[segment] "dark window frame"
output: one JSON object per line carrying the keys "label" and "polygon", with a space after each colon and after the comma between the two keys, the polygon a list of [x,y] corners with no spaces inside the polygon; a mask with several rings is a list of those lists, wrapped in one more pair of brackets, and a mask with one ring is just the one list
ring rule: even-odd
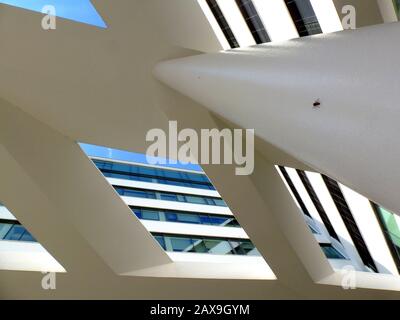
{"label": "dark window frame", "polygon": [[253,0],[235,0],[236,3],[250,31],[256,43],[259,44],[270,42],[271,40],[267,31],[252,1]]}
{"label": "dark window frame", "polygon": [[[299,7],[298,0],[285,0],[286,6],[291,16],[300,37],[308,36],[322,33],[322,30],[320,24],[310,1],[308,0],[300,0],[307,5],[311,13],[308,17],[304,17],[300,11]],[[314,24],[314,27],[311,27],[310,26]],[[311,29],[313,28],[316,30]]]}

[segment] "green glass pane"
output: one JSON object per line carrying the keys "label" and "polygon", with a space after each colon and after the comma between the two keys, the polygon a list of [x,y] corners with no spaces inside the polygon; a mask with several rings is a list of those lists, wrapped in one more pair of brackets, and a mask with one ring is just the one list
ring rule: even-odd
{"label": "green glass pane", "polygon": [[379,207],[379,212],[384,223],[390,235],[393,242],[396,246],[400,247],[400,229],[397,223],[394,214],[389,211],[381,207]]}

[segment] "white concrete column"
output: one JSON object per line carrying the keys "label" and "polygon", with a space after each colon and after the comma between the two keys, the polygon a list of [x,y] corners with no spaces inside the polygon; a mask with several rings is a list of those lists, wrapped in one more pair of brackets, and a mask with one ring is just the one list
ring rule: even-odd
{"label": "white concrete column", "polygon": [[[155,71],[156,77],[173,88],[197,101],[213,112],[241,127],[254,128],[257,136],[313,167],[317,171],[324,173],[341,182],[394,212],[400,212],[400,198],[397,193],[400,180],[400,147],[398,143],[400,110],[397,106],[400,99],[399,85],[400,65],[396,63],[400,46],[398,39],[400,24],[394,23],[375,26],[331,34],[326,34],[278,43],[272,43],[226,52],[200,55],[163,62],[157,65]],[[312,105],[317,99],[322,104],[317,108]]]}

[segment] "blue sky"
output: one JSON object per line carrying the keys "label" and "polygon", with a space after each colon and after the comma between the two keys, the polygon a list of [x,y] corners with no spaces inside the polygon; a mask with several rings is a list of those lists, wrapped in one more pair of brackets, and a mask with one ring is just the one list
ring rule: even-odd
{"label": "blue sky", "polygon": [[[111,159],[140,163],[147,164],[146,155],[144,154],[130,152],[111,148],[83,143],[78,143],[83,150],[88,156],[92,156]],[[197,171],[202,172],[202,168],[196,164],[180,164],[168,163],[168,159],[166,164],[161,165],[165,167],[184,169]],[[156,158],[159,159],[166,159],[164,158]]]}
{"label": "blue sky", "polygon": [[90,0],[0,0],[0,4],[1,3],[38,12],[42,12],[43,6],[51,5],[55,7],[56,11],[56,16],[79,22],[96,26],[102,28],[107,28],[106,24],[95,8],[92,4]]}

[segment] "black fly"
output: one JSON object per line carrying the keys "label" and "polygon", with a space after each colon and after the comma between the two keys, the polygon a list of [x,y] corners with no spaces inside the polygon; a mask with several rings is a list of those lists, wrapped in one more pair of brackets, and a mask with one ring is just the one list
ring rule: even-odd
{"label": "black fly", "polygon": [[321,103],[319,99],[317,99],[313,104],[313,109],[319,109],[321,105]]}

